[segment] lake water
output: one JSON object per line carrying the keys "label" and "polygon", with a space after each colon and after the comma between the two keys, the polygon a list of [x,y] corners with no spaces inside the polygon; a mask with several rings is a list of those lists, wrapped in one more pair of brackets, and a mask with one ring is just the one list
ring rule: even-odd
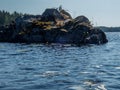
{"label": "lake water", "polygon": [[108,32],[107,34],[106,32],[109,41],[107,44],[101,45],[91,45],[76,47],[78,46],[64,45],[54,44],[54,45],[32,44],[26,45],[28,44],[20,44],[4,43],[0,43],[0,90],[120,90],[120,33],[116,32]]}

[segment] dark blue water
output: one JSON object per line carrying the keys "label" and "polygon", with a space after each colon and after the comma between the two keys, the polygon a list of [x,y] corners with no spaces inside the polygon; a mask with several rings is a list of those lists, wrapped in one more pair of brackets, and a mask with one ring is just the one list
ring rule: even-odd
{"label": "dark blue water", "polygon": [[120,90],[120,33],[112,33],[108,32],[107,35],[109,41],[107,44],[101,45],[90,45],[78,47],[69,45],[52,45],[32,44],[20,44],[4,43],[0,43],[0,90]]}

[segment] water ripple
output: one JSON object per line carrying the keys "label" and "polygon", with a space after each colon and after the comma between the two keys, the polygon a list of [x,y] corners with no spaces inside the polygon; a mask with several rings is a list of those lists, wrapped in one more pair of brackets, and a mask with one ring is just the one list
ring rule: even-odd
{"label": "water ripple", "polygon": [[53,44],[49,45],[45,44],[24,44],[15,43],[17,44],[11,43],[0,43],[0,90],[119,90],[120,88],[120,84],[119,86],[120,80],[120,54],[119,50],[120,46],[120,34],[118,33],[111,33],[109,32],[105,34],[107,34],[109,41],[107,44],[101,45],[91,45],[79,46],[67,44]]}

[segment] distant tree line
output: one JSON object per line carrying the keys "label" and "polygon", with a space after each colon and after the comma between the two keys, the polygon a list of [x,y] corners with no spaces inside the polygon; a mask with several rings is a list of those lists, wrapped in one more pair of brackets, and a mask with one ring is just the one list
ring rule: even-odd
{"label": "distant tree line", "polygon": [[5,25],[7,25],[13,21],[18,17],[24,15],[21,13],[16,12],[16,11],[12,13],[2,10],[2,12],[0,9],[0,26]]}

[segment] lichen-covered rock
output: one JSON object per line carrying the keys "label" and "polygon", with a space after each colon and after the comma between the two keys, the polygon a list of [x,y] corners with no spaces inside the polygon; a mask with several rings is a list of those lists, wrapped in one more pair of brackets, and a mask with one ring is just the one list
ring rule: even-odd
{"label": "lichen-covered rock", "polygon": [[72,17],[68,12],[63,9],[61,11],[60,9],[60,14],[63,16],[64,20],[68,19],[72,19]]}

